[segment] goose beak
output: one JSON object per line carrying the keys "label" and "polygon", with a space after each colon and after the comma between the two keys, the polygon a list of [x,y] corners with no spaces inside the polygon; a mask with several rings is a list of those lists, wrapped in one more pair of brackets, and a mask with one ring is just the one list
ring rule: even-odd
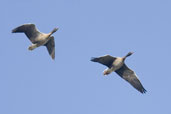
{"label": "goose beak", "polygon": [[132,54],[135,52],[130,52]]}
{"label": "goose beak", "polygon": [[55,33],[58,29],[60,28],[55,28]]}

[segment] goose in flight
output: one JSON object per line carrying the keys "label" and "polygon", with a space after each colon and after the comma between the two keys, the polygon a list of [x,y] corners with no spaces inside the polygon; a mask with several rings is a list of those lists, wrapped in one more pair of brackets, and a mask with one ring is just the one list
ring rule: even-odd
{"label": "goose in flight", "polygon": [[108,68],[104,70],[103,74],[106,75],[107,75],[114,71],[115,72],[122,78],[126,80],[128,82],[136,89],[140,92],[143,93],[147,92],[146,91],[141,83],[137,77],[134,71],[127,67],[125,63],[124,62],[127,57],[133,54],[133,52],[129,52],[126,56],[122,57],[113,57],[109,55],[107,55],[99,57],[93,57],[92,56],[91,61],[100,63],[108,67]]}
{"label": "goose in flight", "polygon": [[55,59],[55,44],[54,37],[52,36],[50,36],[58,30],[58,28],[55,28],[49,33],[48,34],[40,32],[36,27],[35,24],[24,24],[12,30],[12,33],[25,33],[25,34],[32,43],[31,47],[30,45],[28,49],[31,50],[32,50],[40,46],[46,46],[50,56],[53,58],[51,59]]}

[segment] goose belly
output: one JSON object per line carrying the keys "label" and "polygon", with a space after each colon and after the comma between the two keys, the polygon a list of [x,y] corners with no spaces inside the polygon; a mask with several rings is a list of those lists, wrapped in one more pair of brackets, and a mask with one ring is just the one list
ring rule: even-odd
{"label": "goose belly", "polygon": [[50,40],[50,36],[44,36],[46,35],[42,36],[40,35],[36,40],[39,45],[44,45],[45,44]]}
{"label": "goose belly", "polygon": [[122,67],[124,63],[122,58],[117,58],[113,63],[113,65],[112,70],[115,71]]}

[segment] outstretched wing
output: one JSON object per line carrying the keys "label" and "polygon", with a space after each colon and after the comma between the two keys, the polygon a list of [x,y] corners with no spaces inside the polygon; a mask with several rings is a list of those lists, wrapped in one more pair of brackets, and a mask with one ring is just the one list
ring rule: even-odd
{"label": "outstretched wing", "polygon": [[35,25],[33,24],[26,24],[22,25],[12,30],[12,33],[25,33],[26,35],[33,44],[35,41],[35,39],[40,33],[37,29]]}
{"label": "outstretched wing", "polygon": [[46,46],[50,56],[53,58],[51,59],[55,59],[55,44],[54,37],[52,35],[50,39],[45,45]]}
{"label": "outstretched wing", "polygon": [[91,61],[100,63],[110,68],[112,67],[113,62],[116,58],[109,55],[104,55],[106,56],[97,57],[93,57],[92,56]]}
{"label": "outstretched wing", "polygon": [[121,68],[115,71],[117,74],[127,81],[136,89],[142,93],[145,93],[146,91],[143,86],[139,80],[136,76],[135,72],[130,69],[124,64]]}

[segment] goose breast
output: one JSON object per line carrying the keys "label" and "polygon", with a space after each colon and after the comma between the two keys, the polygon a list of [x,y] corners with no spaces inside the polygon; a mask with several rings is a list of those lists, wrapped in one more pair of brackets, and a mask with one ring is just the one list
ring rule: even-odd
{"label": "goose breast", "polygon": [[36,37],[35,41],[41,43],[46,44],[47,42],[50,38],[49,34],[40,34]]}
{"label": "goose breast", "polygon": [[123,58],[119,57],[117,57],[114,61],[112,65],[114,67],[112,69],[115,71],[122,67],[124,63]]}

